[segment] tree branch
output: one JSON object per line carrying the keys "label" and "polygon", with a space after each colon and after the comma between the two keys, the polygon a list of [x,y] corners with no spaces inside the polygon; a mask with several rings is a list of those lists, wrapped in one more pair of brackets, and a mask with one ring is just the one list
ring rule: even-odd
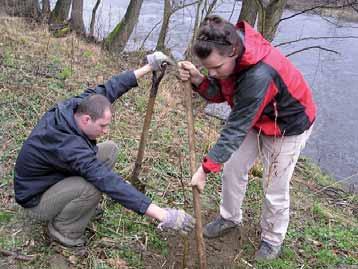
{"label": "tree branch", "polygon": [[147,40],[154,30],[162,21],[161,19],[160,21],[159,21],[154,25],[150,31],[146,36],[143,41],[140,47],[140,48],[144,48],[144,45]]}
{"label": "tree branch", "polygon": [[230,14],[228,21],[231,21],[232,16],[235,10],[236,2],[238,1],[234,1],[233,7]]}
{"label": "tree branch", "polygon": [[321,8],[330,9],[337,9],[347,7],[354,7],[355,3],[356,5],[358,1],[353,1],[353,2],[345,4],[338,6],[321,5],[315,6],[311,8],[301,11],[290,16],[280,19],[278,23],[277,24],[285,20],[290,19],[297,16],[313,10]]}
{"label": "tree branch", "polygon": [[288,41],[284,42],[274,45],[274,47],[277,47],[286,45],[303,41],[307,40],[311,40],[328,39],[350,39],[348,38],[358,39],[358,36],[345,36],[335,37],[324,36],[320,37],[309,37],[301,38],[297,40]]}
{"label": "tree branch", "polygon": [[206,16],[207,16],[211,14],[214,8],[217,3],[218,0],[213,0],[211,4],[209,4],[208,11],[207,9]]}
{"label": "tree branch", "polygon": [[327,17],[322,16],[322,15],[318,13],[320,12],[314,11],[313,12],[313,13],[319,16],[324,20],[330,24],[331,24],[337,27],[338,28],[348,28],[357,29],[358,27],[348,25],[344,25],[334,22],[330,19]]}
{"label": "tree branch", "polygon": [[172,14],[178,11],[178,10],[186,8],[186,7],[194,5],[198,3],[200,1],[196,1],[191,3],[181,5],[181,6],[174,7],[172,11]]}
{"label": "tree branch", "polygon": [[341,54],[339,52],[331,49],[326,48],[319,46],[310,46],[312,47],[307,47],[290,53],[285,56],[288,57],[301,52],[304,51],[312,49],[317,49],[315,48],[330,52],[337,54]]}

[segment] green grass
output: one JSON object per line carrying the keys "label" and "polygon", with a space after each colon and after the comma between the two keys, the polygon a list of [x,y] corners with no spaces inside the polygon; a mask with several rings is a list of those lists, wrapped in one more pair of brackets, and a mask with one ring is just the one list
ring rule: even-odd
{"label": "green grass", "polygon": [[0,211],[0,224],[4,225],[5,224],[9,222],[12,218],[14,216],[14,212],[2,211]]}

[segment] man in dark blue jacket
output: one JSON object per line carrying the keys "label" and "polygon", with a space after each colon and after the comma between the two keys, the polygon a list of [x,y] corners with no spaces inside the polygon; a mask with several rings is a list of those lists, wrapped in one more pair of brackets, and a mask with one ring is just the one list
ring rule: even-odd
{"label": "man in dark blue jacket", "polygon": [[92,89],[88,89],[80,95],[57,104],[42,117],[28,138],[24,143],[17,159],[15,169],[14,184],[16,201],[31,215],[39,219],[49,221],[48,227],[50,236],[64,245],[69,246],[82,246],[85,242],[83,234],[87,225],[94,214],[101,197],[101,193],[105,193],[125,207],[138,213],[147,215],[160,221],[159,226],[176,230],[187,232],[193,228],[194,219],[183,211],[174,209],[162,208],[152,203],[149,198],[137,190],[112,171],[118,153],[118,149],[115,143],[110,141],[96,145],[96,139],[108,132],[112,116],[111,105],[114,101],[129,90],[137,85],[137,79],[152,71],[158,70],[163,62],[168,61],[167,57],[159,51],[147,56],[148,64],[134,71],[127,71],[113,77],[103,85],[99,85]]}

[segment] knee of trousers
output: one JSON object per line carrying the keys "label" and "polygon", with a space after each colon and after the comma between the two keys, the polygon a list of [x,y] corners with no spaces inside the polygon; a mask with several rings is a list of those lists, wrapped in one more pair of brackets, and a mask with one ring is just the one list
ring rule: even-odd
{"label": "knee of trousers", "polygon": [[111,149],[112,150],[110,151],[114,153],[112,154],[116,156],[117,155],[119,151],[119,147],[114,141],[110,140],[109,140],[105,142],[107,147]]}
{"label": "knee of trousers", "polygon": [[98,204],[101,198],[102,194],[95,186],[87,181],[83,178],[81,177],[77,177],[77,181],[79,185],[78,187],[80,188],[80,194],[79,198],[87,200],[91,205],[95,205]]}
{"label": "knee of trousers", "polygon": [[119,147],[116,143],[111,140],[109,140],[107,141],[102,143],[103,146],[102,150],[103,152],[98,156],[102,156],[99,158],[112,168],[115,164],[119,151]]}
{"label": "knee of trousers", "polygon": [[281,213],[283,213],[289,211],[290,206],[290,202],[289,198],[287,199],[284,198],[286,197],[282,197],[282,199],[267,199],[267,196],[264,201],[264,203],[266,210],[267,210],[274,214]]}

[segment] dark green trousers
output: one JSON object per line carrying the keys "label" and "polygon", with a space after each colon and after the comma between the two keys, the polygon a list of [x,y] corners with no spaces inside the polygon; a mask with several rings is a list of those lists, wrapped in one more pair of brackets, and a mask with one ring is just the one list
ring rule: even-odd
{"label": "dark green trousers", "polygon": [[[101,198],[101,193],[95,186],[88,182],[84,178],[77,176],[72,176],[64,179],[52,186],[43,194],[40,202],[36,207],[27,209],[29,215],[37,219],[45,221],[51,221],[55,229],[65,237],[73,239],[80,238],[83,234],[87,225],[95,213],[96,208]],[[105,163],[108,167],[113,168],[118,154],[118,147],[113,141],[108,141],[98,144],[98,149],[97,158]]]}

